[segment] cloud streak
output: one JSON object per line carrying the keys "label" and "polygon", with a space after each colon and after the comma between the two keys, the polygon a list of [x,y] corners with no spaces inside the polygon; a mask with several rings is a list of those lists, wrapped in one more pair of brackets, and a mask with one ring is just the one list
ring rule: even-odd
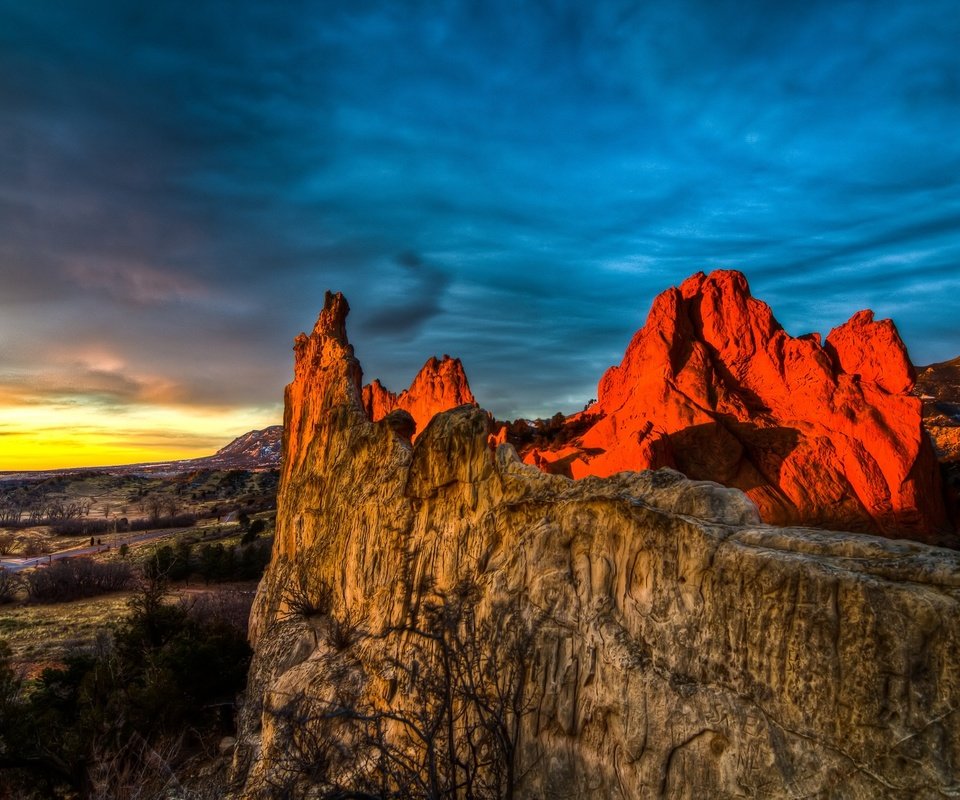
{"label": "cloud streak", "polygon": [[[952,132],[960,128],[960,15],[947,0],[916,3],[564,2],[393,4],[382,2],[264,5],[257,3],[136,5],[107,0],[42,4],[0,0],[0,374],[45,363],[64,341],[115,346],[130,376],[150,375],[182,392],[182,403],[276,406],[290,371],[290,340],[311,327],[327,288],[345,291],[354,310],[350,331],[368,374],[403,387],[431,352],[461,355],[481,400],[502,416],[555,407],[570,411],[620,353],[657,292],[699,269],[739,267],[791,331],[827,330],[864,305],[897,321],[917,362],[945,359],[960,352],[947,298],[959,290],[960,146]],[[96,384],[80,370],[72,381],[80,387]]]}

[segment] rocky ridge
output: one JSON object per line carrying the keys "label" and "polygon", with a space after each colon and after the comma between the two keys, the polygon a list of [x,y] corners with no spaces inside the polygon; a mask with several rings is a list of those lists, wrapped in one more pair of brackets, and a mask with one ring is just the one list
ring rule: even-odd
{"label": "rocky ridge", "polygon": [[193,460],[203,462],[211,468],[252,469],[277,468],[280,462],[282,443],[282,426],[274,425],[261,430],[252,430],[238,437],[211,456]]}
{"label": "rocky ridge", "polygon": [[915,391],[923,403],[924,426],[931,438],[941,464],[941,471],[949,511],[956,527],[960,528],[960,357],[951,360],[917,368],[917,382]]}
{"label": "rocky ridge", "polygon": [[508,429],[506,439],[516,443],[525,462],[576,478],[588,475],[608,476],[625,469],[674,467],[691,478],[710,480],[745,491],[758,506],[764,521],[779,524],[803,524],[908,537],[938,543],[950,537],[934,453],[922,426],[921,401],[910,393],[916,377],[904,345],[891,320],[874,320],[871,311],[860,311],[821,342],[819,333],[793,338],[782,329],[768,305],[752,297],[745,277],[737,271],[717,271],[708,276],[700,272],[655,298],[646,323],[633,337],[619,366],[609,368],[599,383],[597,400],[583,412],[567,419],[544,447],[524,443],[522,430]]}
{"label": "rocky ridge", "polygon": [[[529,633],[516,706],[506,715],[517,732],[510,761],[518,798],[755,797],[934,798],[956,794],[960,754],[960,554],[916,543],[762,524],[752,501],[741,492],[664,469],[574,480],[523,464],[510,443],[492,443],[489,416],[466,405],[436,415],[413,444],[411,416],[398,409],[373,423],[362,404],[361,371],[346,336],[347,303],[330,294],[313,333],[297,339],[295,379],[286,389],[285,438],[274,556],[254,602],[250,633],[255,653],[234,763],[235,798],[303,797],[358,781],[377,768],[363,731],[380,722],[377,753],[413,757],[419,674],[431,663],[414,645],[413,629],[428,609],[469,581],[479,647],[496,652],[491,634],[506,617],[523,620]],[[784,362],[821,375],[834,364],[823,351],[781,340],[784,349],[814,355]],[[845,393],[880,392],[849,379],[840,382]],[[675,364],[710,355],[693,346]]]}
{"label": "rocky ridge", "polygon": [[436,413],[464,404],[476,404],[460,359],[444,355],[442,359],[431,357],[416,375],[409,388],[397,395],[384,387],[378,379],[362,388],[362,405],[372,421],[378,421],[397,409],[409,412],[416,425],[415,436],[420,434]]}

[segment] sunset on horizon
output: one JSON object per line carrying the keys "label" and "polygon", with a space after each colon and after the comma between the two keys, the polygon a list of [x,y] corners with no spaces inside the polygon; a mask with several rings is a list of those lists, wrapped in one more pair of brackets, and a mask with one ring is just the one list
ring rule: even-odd
{"label": "sunset on horizon", "polygon": [[0,0],[0,800],[730,800],[957,798],[960,788],[960,10],[957,0],[289,0]]}
{"label": "sunset on horizon", "polygon": [[596,395],[597,380],[620,356],[659,292],[698,271],[738,268],[791,334],[827,333],[862,308],[894,320],[916,365],[948,360],[960,352],[952,298],[960,289],[960,138],[960,17],[951,3],[659,4],[626,2],[409,5],[378,3],[268,6],[256,3],[25,3],[0,1],[0,276],[0,471],[179,459],[209,454],[246,431],[280,423],[294,336],[312,328],[326,289],[344,292],[353,307],[354,344],[368,374],[399,392],[429,357],[449,352],[463,359],[479,402],[503,419],[572,413]]}

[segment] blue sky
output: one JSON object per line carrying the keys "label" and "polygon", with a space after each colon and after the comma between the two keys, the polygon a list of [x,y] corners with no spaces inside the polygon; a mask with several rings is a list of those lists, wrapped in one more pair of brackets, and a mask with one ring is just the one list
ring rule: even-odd
{"label": "blue sky", "polygon": [[739,267],[792,335],[831,329],[863,306],[895,319],[917,364],[960,355],[955,308],[960,279],[960,10],[956,2],[476,2],[121,2],[65,0],[52,3],[0,1],[0,400],[37,406],[77,405],[121,416],[133,407],[247,409],[251,419],[278,420],[282,386],[291,377],[291,340],[314,322],[326,288],[344,291],[351,304],[350,333],[367,374],[402,389],[429,355],[449,353],[462,357],[479,401],[502,417],[575,410],[593,395],[602,370],[618,360],[656,293],[699,270]]}

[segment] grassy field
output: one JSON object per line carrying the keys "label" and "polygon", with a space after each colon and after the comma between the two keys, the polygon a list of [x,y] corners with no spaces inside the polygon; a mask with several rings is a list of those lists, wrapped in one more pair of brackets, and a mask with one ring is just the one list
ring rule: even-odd
{"label": "grassy field", "polygon": [[125,617],[132,592],[127,591],[98,597],[54,604],[27,604],[0,606],[0,637],[11,646],[13,666],[31,677],[46,667],[59,663],[71,649],[95,647],[98,636]]}
{"label": "grassy field", "polygon": [[[176,515],[190,515],[214,522],[229,520],[242,512],[252,514],[274,507],[278,475],[275,471],[215,470],[198,471],[168,475],[113,474],[94,472],[47,477],[0,479],[0,554],[30,555],[89,544],[91,535],[105,543],[118,532]],[[57,534],[65,527],[71,529],[68,535]]]}
{"label": "grassy field", "polygon": [[[167,507],[198,516],[195,526],[167,530],[96,533],[105,550],[92,556],[97,561],[126,560],[137,572],[163,548],[190,546],[197,559],[205,545],[237,549],[246,527],[255,522],[263,529],[257,541],[265,541],[273,532],[276,475],[269,472],[207,472],[162,477],[96,474],[45,479],[41,493],[49,503],[66,505],[80,500],[91,505],[87,518],[112,520],[150,510],[149,499],[161,496],[176,500]],[[18,591],[16,603],[0,604],[0,638],[10,645],[16,670],[33,677],[46,667],[57,665],[70,650],[94,648],[128,614],[130,600],[136,590],[133,584],[129,590],[89,598],[53,603],[30,602],[25,588]],[[182,603],[200,613],[229,617],[232,623],[242,626],[258,581],[205,584],[198,574],[172,585],[167,602]],[[52,525],[5,528],[0,524],[0,536],[13,537],[15,544],[7,558],[38,551],[52,553],[90,545],[89,535],[57,536]],[[122,555],[118,543],[145,534],[158,537],[148,541],[131,543]],[[23,488],[0,481],[0,495]]]}

